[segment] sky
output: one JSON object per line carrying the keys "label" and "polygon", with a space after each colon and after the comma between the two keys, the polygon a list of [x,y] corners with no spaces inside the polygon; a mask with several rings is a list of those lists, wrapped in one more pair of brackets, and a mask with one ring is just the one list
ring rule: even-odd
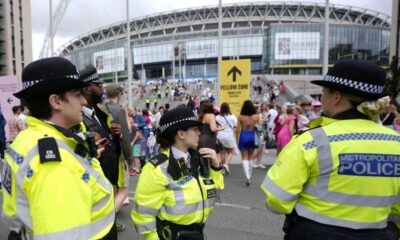
{"label": "sky", "polygon": [[[64,15],[55,35],[54,42],[54,47],[55,51],[70,40],[85,33],[122,21],[126,21],[126,0],[71,0]],[[191,8],[202,6],[213,6],[218,4],[218,0],[203,0],[199,1],[181,0],[129,0],[130,10],[130,18],[136,18],[168,11]],[[41,46],[42,46],[45,34],[49,24],[49,0],[31,0],[32,37],[33,53],[34,60],[38,58]],[[350,5],[356,7],[377,11],[391,16],[392,0],[330,0],[330,4],[335,4]],[[258,0],[222,0],[223,4],[235,3],[258,2],[267,2],[266,0],[262,1]],[[325,0],[292,0],[289,2],[310,2],[325,3]],[[53,0],[53,14],[57,5],[60,0]],[[283,0],[281,1],[268,1],[269,2],[287,2]]]}

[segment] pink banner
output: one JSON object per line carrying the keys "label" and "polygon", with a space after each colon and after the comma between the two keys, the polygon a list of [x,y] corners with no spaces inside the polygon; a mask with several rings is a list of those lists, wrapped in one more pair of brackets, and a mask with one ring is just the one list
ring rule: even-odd
{"label": "pink banner", "polygon": [[[18,80],[16,76],[1,76],[0,79],[0,106],[3,113],[4,117],[7,121],[7,123],[12,116],[13,116],[12,107],[19,105],[20,105],[20,100],[12,94],[18,91]],[[8,123],[5,127],[6,134],[6,138],[9,139],[8,134]]]}

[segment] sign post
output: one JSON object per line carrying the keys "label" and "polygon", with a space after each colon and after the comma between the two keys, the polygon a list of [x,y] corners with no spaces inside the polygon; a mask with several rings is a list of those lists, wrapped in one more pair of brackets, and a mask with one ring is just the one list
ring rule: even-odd
{"label": "sign post", "polygon": [[240,115],[241,108],[244,101],[250,99],[250,88],[251,68],[250,59],[242,59],[240,60],[225,60],[221,62],[221,67],[219,79],[220,79],[220,84],[219,88],[220,94],[220,103],[227,102],[230,107],[231,113],[237,116]]}
{"label": "sign post", "polygon": [[[4,76],[0,77],[0,105],[4,118],[8,121],[13,116],[12,107],[20,105],[20,100],[13,95],[13,93],[18,92],[18,80],[16,76]],[[8,139],[8,122],[5,128],[6,134],[6,138]]]}

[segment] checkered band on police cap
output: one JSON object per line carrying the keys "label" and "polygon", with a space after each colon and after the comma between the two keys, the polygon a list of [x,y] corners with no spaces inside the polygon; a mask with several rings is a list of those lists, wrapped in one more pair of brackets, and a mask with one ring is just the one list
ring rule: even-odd
{"label": "checkered band on police cap", "polygon": [[200,123],[191,110],[185,107],[178,107],[167,112],[161,117],[160,121],[159,132],[157,133],[162,134],[168,132],[175,132],[184,128],[192,126],[200,125]]}
{"label": "checkered band on police cap", "polygon": [[[30,87],[34,85],[44,81],[48,79],[49,78],[41,78],[43,79],[31,80],[27,80],[23,82],[22,83],[22,88],[25,89]],[[79,76],[77,75],[65,75],[60,77],[67,78],[78,80],[79,78]]]}
{"label": "checkered band on police cap", "polygon": [[378,65],[370,62],[357,60],[341,60],[333,66],[322,80],[317,80],[311,81],[312,83],[335,90],[348,93],[352,95],[361,97],[370,100],[378,99],[386,95],[385,93],[386,71]]}
{"label": "checkered band on police cap", "polygon": [[325,81],[330,81],[328,82],[336,83],[342,85],[359,90],[363,92],[376,94],[380,94],[383,93],[384,87],[384,86],[362,82],[361,82],[354,80],[338,77],[337,77],[330,75],[326,75],[324,78]]}
{"label": "checkered band on police cap", "polygon": [[79,76],[80,80],[86,83],[103,83],[103,82],[100,78],[97,72],[97,69],[92,65],[88,65],[83,69],[79,71]]}

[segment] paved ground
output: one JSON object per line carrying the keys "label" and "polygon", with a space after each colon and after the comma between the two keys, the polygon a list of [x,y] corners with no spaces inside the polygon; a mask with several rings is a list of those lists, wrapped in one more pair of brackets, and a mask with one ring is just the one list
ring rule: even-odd
{"label": "paved ground", "polygon": [[[231,168],[231,174],[225,177],[225,189],[222,194],[221,201],[215,208],[213,213],[207,222],[205,230],[206,240],[274,240],[283,239],[281,228],[283,221],[283,216],[275,215],[267,211],[264,207],[264,195],[261,190],[260,186],[264,178],[266,171],[265,169],[254,169],[253,182],[249,188],[244,185],[244,179],[239,156],[235,156]],[[130,219],[130,207],[126,207],[119,213],[117,218],[119,222],[126,225],[126,230],[119,234],[119,240],[145,239],[139,237],[134,229]],[[5,221],[0,221],[0,240],[7,240],[7,227]],[[275,158],[275,151],[269,153],[264,155],[264,164],[272,164]],[[131,188],[130,191],[130,198],[134,194],[137,177],[130,177]],[[2,203],[2,194],[0,194],[0,200]]]}

